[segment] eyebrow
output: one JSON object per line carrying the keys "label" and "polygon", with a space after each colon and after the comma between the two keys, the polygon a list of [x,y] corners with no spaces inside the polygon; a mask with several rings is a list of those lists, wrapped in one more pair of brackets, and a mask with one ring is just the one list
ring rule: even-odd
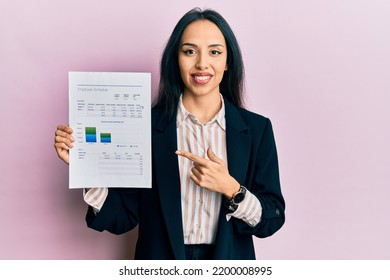
{"label": "eyebrow", "polygon": [[[181,44],[181,47],[186,46],[198,47],[196,46],[198,45],[191,43],[185,43]],[[220,44],[212,44],[208,46],[209,48],[212,47],[225,47],[224,45]]]}

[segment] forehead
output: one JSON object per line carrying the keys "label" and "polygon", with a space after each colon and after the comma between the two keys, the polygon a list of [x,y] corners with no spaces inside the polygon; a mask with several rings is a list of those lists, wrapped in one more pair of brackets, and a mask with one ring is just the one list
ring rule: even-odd
{"label": "forehead", "polygon": [[225,45],[225,40],[224,36],[221,31],[216,24],[208,20],[198,20],[191,23],[185,28],[181,38],[181,43],[193,43],[198,44],[202,43],[209,44],[221,44]]}

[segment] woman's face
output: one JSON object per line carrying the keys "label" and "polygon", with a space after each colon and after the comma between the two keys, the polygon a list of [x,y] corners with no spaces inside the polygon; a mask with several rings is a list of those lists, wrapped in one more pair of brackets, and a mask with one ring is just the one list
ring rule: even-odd
{"label": "woman's face", "polygon": [[184,84],[184,94],[189,94],[197,96],[212,94],[219,94],[219,85],[222,80],[224,72],[227,70],[227,46],[223,35],[219,28],[212,22],[208,20],[197,20],[186,27],[180,40],[179,53],[178,59],[181,77]]}

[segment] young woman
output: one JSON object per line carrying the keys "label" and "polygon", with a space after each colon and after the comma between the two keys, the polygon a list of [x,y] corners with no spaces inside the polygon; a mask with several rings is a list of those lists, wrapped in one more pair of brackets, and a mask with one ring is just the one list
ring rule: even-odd
{"label": "young woman", "polygon": [[[235,37],[227,22],[216,11],[193,9],[183,16],[175,27],[163,53],[158,97],[152,110],[152,189],[126,189],[100,188],[85,190],[84,199],[89,205],[86,221],[89,227],[99,231],[107,230],[116,234],[124,233],[139,225],[139,233],[135,259],[256,259],[252,236],[267,237],[278,231],[285,221],[284,211],[285,205],[280,187],[277,154],[270,120],[242,108],[243,64],[239,47]],[[68,151],[73,145],[72,129],[60,124],[56,129],[55,146],[58,155],[64,162],[69,163]]]}

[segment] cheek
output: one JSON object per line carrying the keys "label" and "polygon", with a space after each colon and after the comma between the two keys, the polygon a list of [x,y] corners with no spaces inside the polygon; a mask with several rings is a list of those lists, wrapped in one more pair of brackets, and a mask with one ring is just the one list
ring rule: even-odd
{"label": "cheek", "polygon": [[178,62],[179,66],[179,70],[182,78],[185,78],[183,77],[187,74],[185,73],[188,73],[188,68],[184,60],[179,58]]}
{"label": "cheek", "polygon": [[218,68],[218,71],[219,75],[223,76],[228,69],[227,64],[223,63],[221,63]]}

